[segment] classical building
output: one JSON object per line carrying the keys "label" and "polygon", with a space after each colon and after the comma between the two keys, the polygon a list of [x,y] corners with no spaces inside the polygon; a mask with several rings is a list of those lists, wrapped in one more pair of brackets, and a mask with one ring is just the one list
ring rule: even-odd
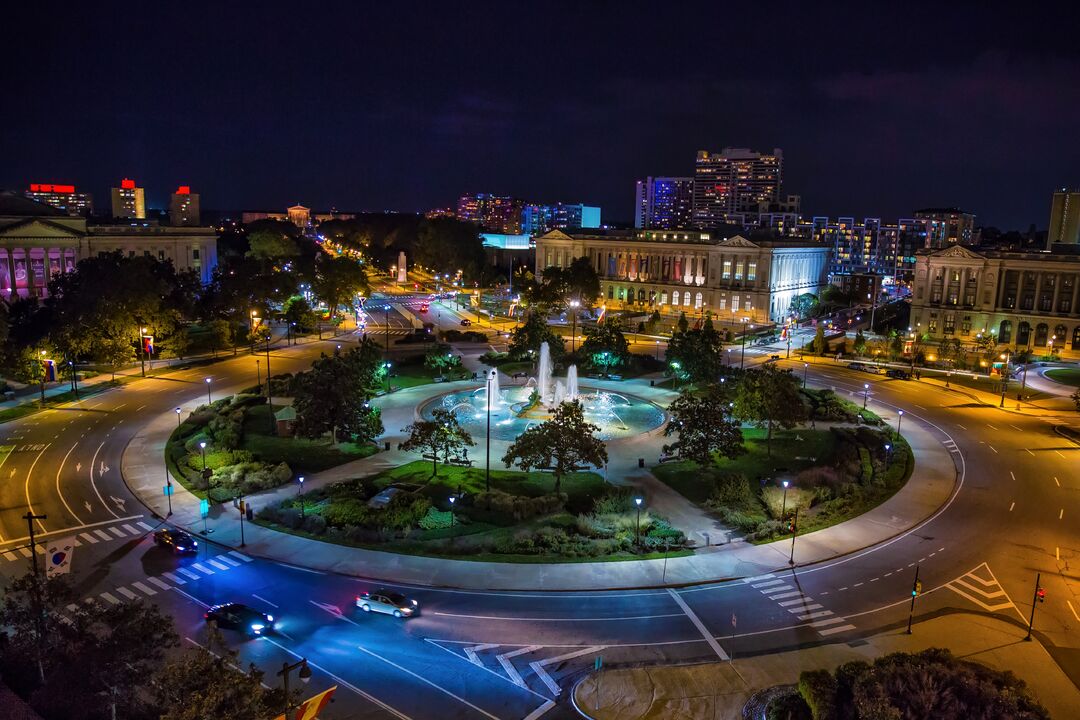
{"label": "classical building", "polygon": [[796,294],[817,292],[826,282],[829,248],[799,240],[772,239],[751,241],[741,236],[723,237],[704,231],[617,231],[613,230],[569,231],[554,230],[536,239],[536,272],[552,266],[565,267],[579,257],[587,257],[600,276],[602,300],[609,308],[658,309],[664,312],[711,313],[722,320],[746,320],[756,323],[780,322],[784,319]]}
{"label": "classical building", "polygon": [[933,340],[958,339],[964,342],[974,342],[980,333],[994,335],[1002,349],[1059,352],[1065,356],[1080,357],[1080,255],[1061,253],[976,251],[958,245],[939,250],[924,250],[917,253],[912,298],[911,324]]}
{"label": "classical building", "polygon": [[129,256],[144,255],[171,261],[178,270],[196,270],[203,283],[209,282],[217,261],[215,229],[208,227],[166,227],[147,222],[101,225],[89,224],[86,218],[70,216],[58,209],[9,192],[0,192],[0,297],[7,300],[15,296],[47,296],[47,285],[54,275],[72,271],[79,260],[99,254],[118,250]]}

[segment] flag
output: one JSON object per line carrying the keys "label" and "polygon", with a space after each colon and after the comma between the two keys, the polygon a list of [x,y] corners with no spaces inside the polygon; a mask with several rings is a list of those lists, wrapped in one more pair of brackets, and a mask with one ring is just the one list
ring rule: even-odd
{"label": "flag", "polygon": [[329,701],[332,695],[336,691],[337,687],[336,685],[327,690],[312,697],[302,703],[294,712],[289,719],[283,714],[276,717],[275,720],[316,720],[319,714]]}
{"label": "flag", "polygon": [[44,360],[45,366],[45,371],[44,373],[46,382],[56,382],[56,373],[54,360],[49,359]]}
{"label": "flag", "polygon": [[52,540],[46,544],[46,561],[47,579],[59,575],[69,574],[71,560],[75,543],[74,536]]}
{"label": "flag", "polygon": [[606,305],[602,305],[600,311],[600,312],[597,318],[597,322],[598,322],[602,321],[606,313]]}
{"label": "flag", "polygon": [[148,356],[154,354],[153,336],[143,336],[144,350]]}

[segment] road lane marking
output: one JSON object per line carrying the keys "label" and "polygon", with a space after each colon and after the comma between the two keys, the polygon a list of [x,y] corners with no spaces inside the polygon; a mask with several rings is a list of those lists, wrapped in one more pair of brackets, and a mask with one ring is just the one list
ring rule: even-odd
{"label": "road lane marking", "polygon": [[715,653],[722,660],[727,662],[730,658],[697,616],[679,595],[678,593],[669,588],[668,592],[692,623],[698,630]]}
{"label": "road lane marking", "polygon": [[999,429],[997,428],[991,424],[987,423],[987,427],[994,431],[996,431]]}
{"label": "road lane marking", "polygon": [[805,615],[798,616],[798,619],[802,621],[809,620],[815,620],[819,618],[826,617],[830,616],[834,614],[832,611],[826,610],[814,612]]}
{"label": "road lane marking", "polygon": [[1063,517],[1064,509],[1062,508],[1059,512],[1059,520],[1063,519]]}
{"label": "road lane marking", "polygon": [[199,575],[184,568],[178,568],[178,572],[188,577],[193,580],[200,580],[201,578]]}
{"label": "road lane marking", "polygon": [[787,609],[789,613],[796,614],[809,611],[822,609],[824,607],[820,604],[816,603],[811,604]]}
{"label": "road lane marking", "polygon": [[1010,475],[1013,481],[1017,480],[1016,479],[1015,475],[1012,470],[1011,472],[1010,470]]}
{"label": "road lane marking", "polygon": [[683,617],[684,613],[657,614],[653,615],[631,616],[587,617],[530,617],[508,616],[487,616],[451,613],[435,611],[429,611],[426,615],[461,618],[476,620],[510,621],[519,622],[596,622],[613,621],[658,619],[676,617]]}
{"label": "road lane marking", "polygon": [[153,526],[141,521],[135,523],[146,531],[151,531],[154,529]]}
{"label": "road lane marking", "polygon": [[537,720],[556,704],[554,700],[546,700],[546,702],[539,706],[523,719],[525,720]]}
{"label": "road lane marking", "polygon": [[1011,427],[1019,432],[1023,432],[1023,430],[1015,425],[1014,424],[1010,424],[1010,428]]}
{"label": "road lane marking", "polygon": [[[44,445],[32,463],[28,472],[25,487],[25,491],[29,512],[33,515],[37,514],[30,499],[30,486],[31,480],[34,476],[33,474],[35,466],[45,451],[52,443],[49,443]],[[35,519],[42,532],[46,532],[46,529],[41,520]]]}
{"label": "road lane marking", "polygon": [[115,539],[107,533],[100,529],[96,529],[94,532],[98,537],[105,541],[110,541]]}
{"label": "road lane marking", "polygon": [[[356,646],[360,651],[370,656],[380,660],[386,663],[455,699],[492,720],[498,720],[500,719],[461,697],[426,678],[362,646]],[[275,642],[270,638],[266,638],[268,641],[285,649],[284,647]],[[314,663],[309,660],[309,665]]]}
{"label": "road lane marking", "polygon": [[998,454],[998,451],[991,445],[987,444],[987,448],[988,447],[996,454]]}
{"label": "road lane marking", "polygon": [[957,428],[958,427],[961,429],[966,431],[968,429],[964,426],[959,424],[957,424]]}
{"label": "road lane marking", "polygon": [[1065,457],[1060,451],[1056,450],[1054,450],[1054,452],[1064,459]]}
{"label": "road lane marking", "polygon": [[483,667],[482,661],[479,658],[477,652],[492,649],[500,646],[497,644],[486,643],[463,648],[463,649],[469,661],[478,666]]}
{"label": "road lane marking", "polygon": [[1068,600],[1066,601],[1072,613],[1077,620],[1080,621],[1080,614],[1077,614],[1077,612],[1073,605],[1072,605],[1071,601]]}
{"label": "road lane marking", "polygon": [[137,535],[141,534],[139,530],[129,524],[126,524],[122,526],[124,530],[128,532],[132,535]]}
{"label": "road lane marking", "polygon": [[1034,453],[1031,449],[1027,448],[1024,449],[1028,452],[1028,453],[1034,457],[1035,454]]}
{"label": "road lane marking", "polygon": [[817,631],[820,635],[827,636],[838,633],[856,629],[854,625],[848,624],[846,625],[838,626]]}
{"label": "road lane marking", "polygon": [[61,462],[57,470],[55,480],[57,494],[60,498],[64,506],[72,517],[81,525],[83,522],[73,510],[66,500],[61,488],[61,476],[63,468],[72,451],[79,445],[76,441],[67,452]]}
{"label": "road lane marking", "polygon": [[572,659],[584,655],[599,652],[605,648],[602,646],[594,646],[574,651],[558,656],[539,661],[531,662],[530,666],[547,687],[556,695],[561,694],[561,689],[555,681],[544,669],[545,666]]}
{"label": "road lane marking", "polygon": [[99,596],[104,599],[111,604],[119,604],[120,600],[110,593],[108,592],[102,592]]}
{"label": "road lane marking", "polygon": [[1009,508],[1009,512],[1012,512],[1015,506],[1015,501],[1012,501]]}
{"label": "road lane marking", "polygon": [[115,518],[120,519],[120,516],[115,513],[104,501],[100,493],[94,480],[94,468],[97,463],[97,458],[99,453],[103,446],[105,441],[101,442],[95,451],[91,462],[88,469],[91,483],[95,493],[102,505]]}
{"label": "road lane marking", "polygon": [[125,587],[117,587],[116,591],[130,600],[134,600],[138,597],[135,593],[129,590]]}
{"label": "road lane marking", "polygon": [[4,551],[3,555],[7,560],[12,561],[16,561],[18,560],[17,556],[13,553],[9,551]]}
{"label": "road lane marking", "polygon": [[520,674],[514,666],[510,659],[519,655],[526,654],[543,648],[542,646],[534,645],[530,645],[510,652],[496,655],[496,659],[502,667],[504,671],[514,684],[520,687],[527,687]]}
{"label": "road lane marking", "polygon": [[28,548],[24,547],[17,548],[26,559],[32,557],[32,553]]}
{"label": "road lane marking", "polygon": [[192,567],[207,575],[211,575],[214,574],[214,571],[206,567],[200,563],[193,563]]}
{"label": "road lane marking", "polygon": [[232,559],[227,555],[220,555],[215,558],[233,567],[239,567],[240,563]]}
{"label": "road lane marking", "polygon": [[810,598],[805,597],[801,597],[794,600],[789,600],[776,603],[781,607],[786,607],[803,603],[812,602]]}
{"label": "road lane marking", "polygon": [[229,566],[211,559],[206,562],[219,570],[226,571],[230,569]]}
{"label": "road lane marking", "polygon": [[228,552],[228,554],[233,556],[245,562],[252,562],[252,558],[249,557],[237,551],[233,550]]}
{"label": "road lane marking", "polygon": [[776,585],[782,584],[786,581],[779,579],[776,579],[765,582],[758,583],[750,585],[752,588],[757,589],[763,588]]}
{"label": "road lane marking", "polygon": [[270,606],[276,609],[280,607],[275,604],[256,594],[252,594],[252,598],[253,597]]}
{"label": "road lane marking", "polygon": [[770,600],[778,600],[798,596],[802,596],[802,592],[797,590],[792,591],[783,593],[775,595],[770,595],[768,596]]}
{"label": "road lane marking", "polygon": [[839,617],[837,616],[808,623],[809,626],[814,628],[825,627],[829,625],[836,625],[834,624],[845,622],[847,618]]}
{"label": "road lane marking", "polygon": [[1055,476],[1054,478],[1055,484],[1059,487],[1061,486],[1060,483],[1059,479]]}
{"label": "road lane marking", "polygon": [[128,536],[115,526],[111,526],[107,529],[111,532],[118,538],[125,538]]}

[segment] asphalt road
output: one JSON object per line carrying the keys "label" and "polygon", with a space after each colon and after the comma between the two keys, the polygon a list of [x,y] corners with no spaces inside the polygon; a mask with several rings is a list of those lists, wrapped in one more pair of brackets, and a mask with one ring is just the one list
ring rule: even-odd
{"label": "asphalt road", "polygon": [[[27,569],[25,512],[44,514],[34,531],[47,537],[77,536],[74,573],[81,595],[115,603],[144,597],[172,614],[184,643],[207,645],[203,606],[236,599],[273,613],[280,621],[280,633],[259,639],[225,631],[244,663],[255,662],[272,676],[283,662],[307,656],[315,672],[308,689],[313,692],[337,684],[340,691],[326,718],[523,718],[575,716],[564,699],[574,677],[601,656],[606,663],[723,658],[857,638],[906,623],[916,564],[924,587],[915,609],[916,618],[962,609],[989,612],[1026,624],[1038,571],[1048,599],[1037,607],[1036,631],[1074,681],[1080,680],[1080,598],[1070,564],[1076,561],[1080,449],[1053,433],[1053,418],[1029,417],[979,405],[962,395],[923,384],[865,375],[834,364],[810,367],[810,381],[861,398],[864,382],[870,382],[869,406],[895,424],[897,408],[905,409],[904,422],[924,421],[952,452],[961,486],[949,504],[931,520],[883,545],[819,565],[758,577],[682,589],[576,593],[481,593],[428,588],[404,588],[422,606],[419,616],[405,621],[359,612],[353,598],[372,583],[255,560],[205,541],[198,556],[177,558],[152,545],[148,534],[159,525],[127,490],[119,473],[122,450],[144,421],[207,393],[227,393],[254,384],[254,357],[244,354],[212,365],[136,382],[68,407],[50,410],[0,426],[0,443],[14,448],[0,467],[0,571],[9,578]],[[346,336],[288,347],[280,343],[270,354],[274,373],[303,369],[317,353],[356,339]],[[775,350],[747,348],[747,362],[760,362]],[[452,328],[458,321],[452,310],[438,310],[440,324]],[[394,311],[390,328],[405,331],[410,323]],[[802,362],[780,361],[802,372]]]}

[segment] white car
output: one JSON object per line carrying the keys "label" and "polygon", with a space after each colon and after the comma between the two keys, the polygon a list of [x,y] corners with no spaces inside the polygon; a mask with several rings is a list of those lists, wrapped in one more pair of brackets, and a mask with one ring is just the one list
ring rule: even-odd
{"label": "white car", "polygon": [[364,592],[356,597],[356,606],[365,612],[377,612],[392,615],[397,618],[406,618],[419,613],[418,601],[409,599],[400,593],[383,589],[378,589],[372,592]]}

